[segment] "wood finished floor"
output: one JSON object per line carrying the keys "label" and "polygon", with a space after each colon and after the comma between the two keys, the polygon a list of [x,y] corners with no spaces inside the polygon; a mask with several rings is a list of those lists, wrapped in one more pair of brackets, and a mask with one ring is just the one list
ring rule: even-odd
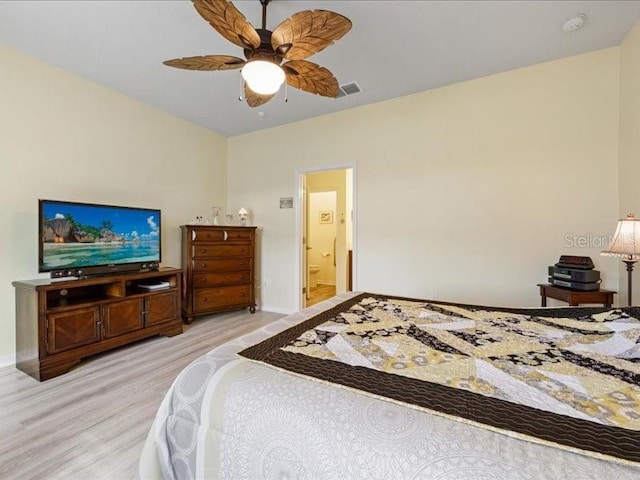
{"label": "wood finished floor", "polygon": [[134,478],[139,456],[156,411],[175,376],[191,361],[218,345],[281,318],[280,314],[261,312],[251,315],[246,310],[196,318],[191,326],[184,325],[184,334],[170,338],[156,337],[87,359],[66,374],[41,383],[12,367],[0,368],[0,480],[125,480]]}
{"label": "wood finished floor", "polygon": [[331,298],[336,295],[336,285],[317,284],[317,286],[310,288],[309,294],[309,298],[306,303],[306,306],[310,306]]}

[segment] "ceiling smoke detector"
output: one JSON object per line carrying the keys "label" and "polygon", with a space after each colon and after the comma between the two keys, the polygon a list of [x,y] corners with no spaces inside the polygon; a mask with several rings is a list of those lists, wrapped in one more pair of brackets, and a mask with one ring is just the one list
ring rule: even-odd
{"label": "ceiling smoke detector", "polygon": [[582,14],[576,14],[564,22],[562,26],[562,30],[567,33],[572,32],[578,30],[584,26],[586,19],[586,15]]}

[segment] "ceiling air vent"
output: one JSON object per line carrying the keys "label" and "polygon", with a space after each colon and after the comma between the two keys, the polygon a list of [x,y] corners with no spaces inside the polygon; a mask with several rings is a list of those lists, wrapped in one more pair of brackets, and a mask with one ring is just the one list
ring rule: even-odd
{"label": "ceiling air vent", "polygon": [[337,97],[338,98],[347,96],[354,95],[362,91],[358,84],[355,81],[350,83],[344,84],[339,86],[339,93]]}

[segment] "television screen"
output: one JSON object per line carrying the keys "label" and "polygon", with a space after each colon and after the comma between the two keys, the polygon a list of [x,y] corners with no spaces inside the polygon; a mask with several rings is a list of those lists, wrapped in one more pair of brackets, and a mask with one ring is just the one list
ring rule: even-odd
{"label": "television screen", "polygon": [[49,272],[71,270],[68,274],[77,274],[79,269],[87,269],[88,275],[93,267],[108,267],[102,270],[97,269],[97,273],[121,270],[119,266],[129,266],[137,268],[141,266],[156,266],[161,257],[160,222],[160,210],[47,200],[39,200],[40,242],[40,253],[39,272]]}

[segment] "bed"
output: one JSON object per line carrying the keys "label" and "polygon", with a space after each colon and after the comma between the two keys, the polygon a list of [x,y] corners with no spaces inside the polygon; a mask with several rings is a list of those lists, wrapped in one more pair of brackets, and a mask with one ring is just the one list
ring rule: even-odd
{"label": "bed", "polygon": [[638,480],[640,471],[640,309],[568,308],[534,309],[508,309],[426,301],[356,292],[344,294],[286,317],[217,348],[190,364],[176,379],[161,404],[142,451],[137,474],[140,480],[233,479],[505,479],[577,479]]}

